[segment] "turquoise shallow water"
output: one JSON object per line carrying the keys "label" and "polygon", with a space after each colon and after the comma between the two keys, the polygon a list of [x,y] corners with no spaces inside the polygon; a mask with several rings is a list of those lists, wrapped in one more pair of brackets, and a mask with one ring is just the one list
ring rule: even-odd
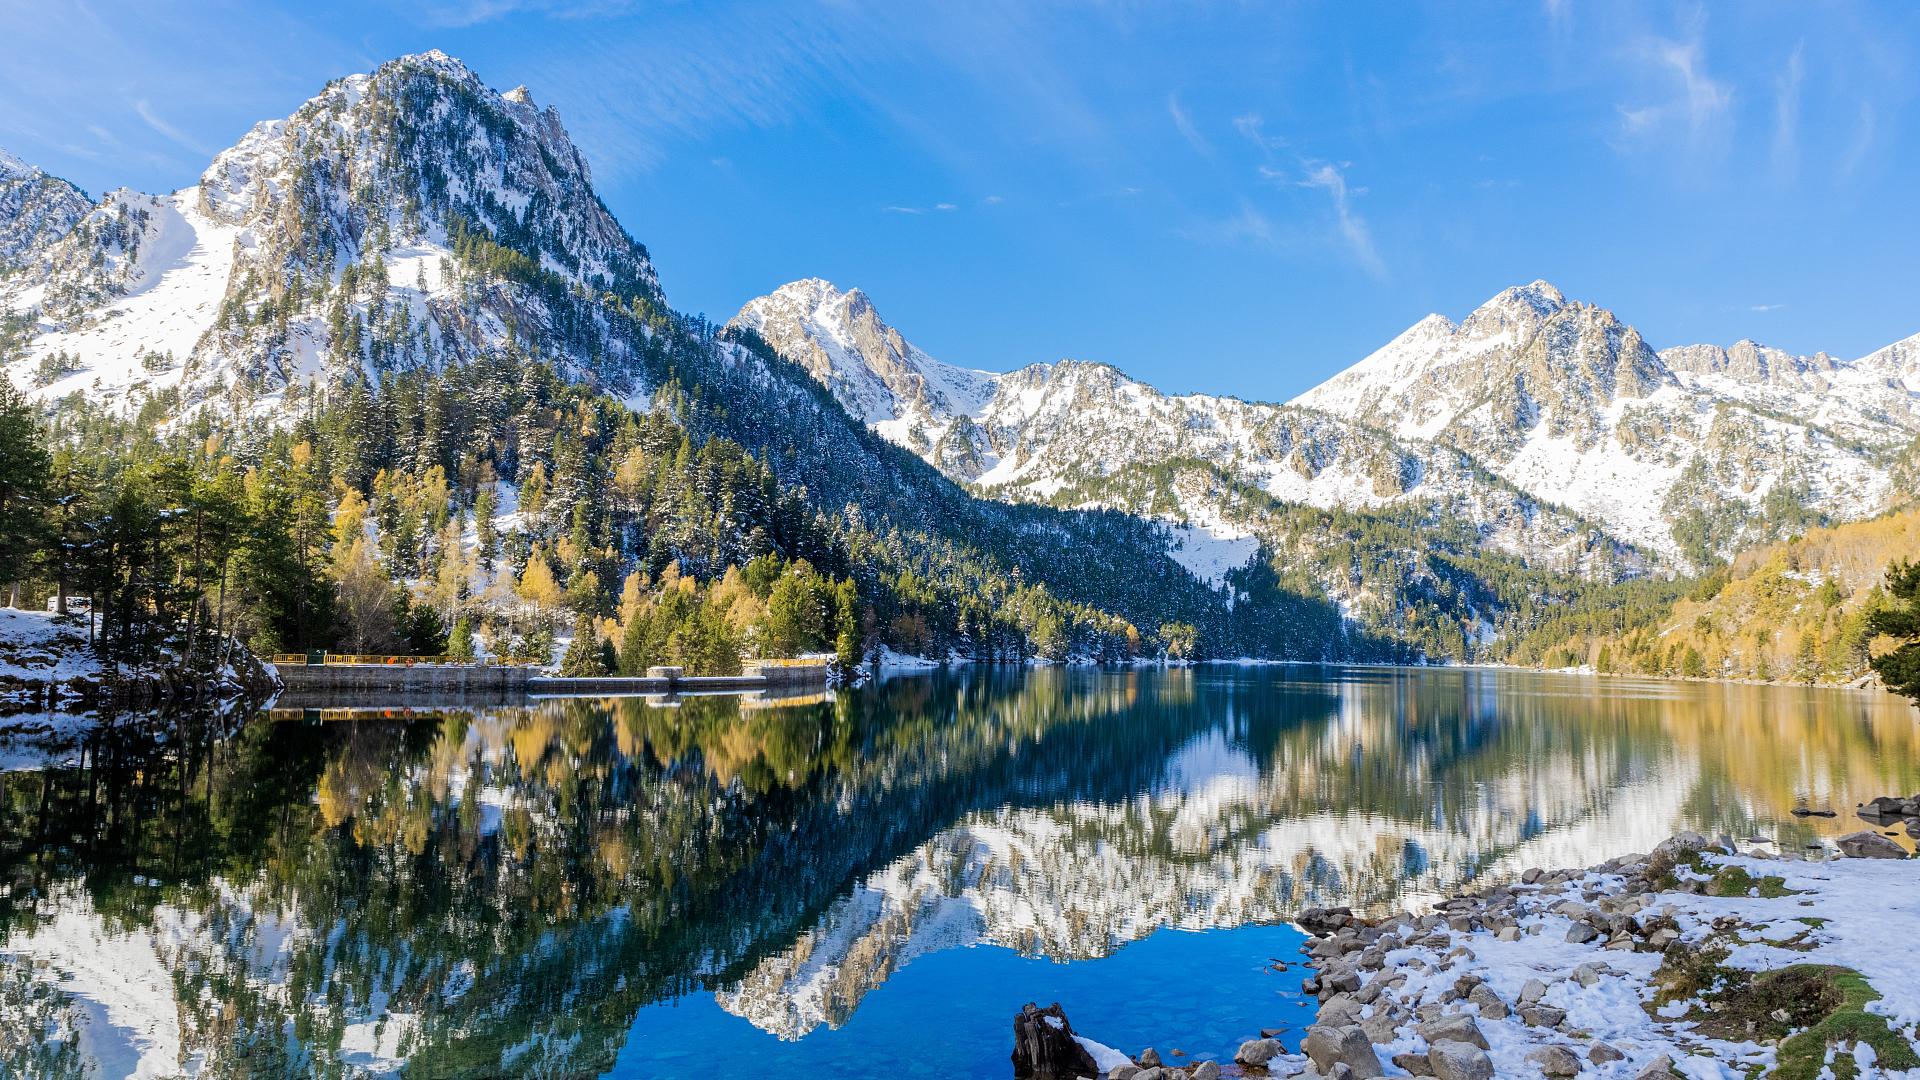
{"label": "turquoise shallow water", "polygon": [[[1581,866],[1651,846],[1680,828],[1772,837],[1788,848],[1853,828],[1852,805],[1873,795],[1920,790],[1916,712],[1888,695],[1475,670],[1289,667],[1251,669],[964,671],[797,699],[571,700],[394,708],[370,701],[298,702],[232,727],[205,716],[124,717],[62,747],[2,746],[0,783],[0,1030],[87,1031],[79,1053],[29,1066],[0,1058],[0,1074],[53,1075],[89,1056],[164,1073],[192,1060],[246,1074],[680,1077],[800,1069],[817,1076],[1006,1077],[1012,1016],[1024,1001],[1060,1002],[1081,1032],[1123,1050],[1222,1056],[1263,1027],[1302,1026],[1298,971],[1268,972],[1271,958],[1298,964],[1291,914],[1316,903],[1386,911],[1532,866]],[[1795,818],[1796,807],[1836,808],[1835,818]]]}

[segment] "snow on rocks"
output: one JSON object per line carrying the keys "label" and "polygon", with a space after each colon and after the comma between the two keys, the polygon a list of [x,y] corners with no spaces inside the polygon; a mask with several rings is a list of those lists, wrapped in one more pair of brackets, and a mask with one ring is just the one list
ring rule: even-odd
{"label": "snow on rocks", "polygon": [[1745,850],[1691,833],[1584,870],[1527,870],[1514,882],[1439,901],[1425,912],[1366,919],[1345,908],[1308,908],[1296,921],[1313,939],[1301,947],[1313,969],[1301,987],[1321,1000],[1318,1015],[1294,1054],[1267,1032],[1242,1044],[1233,1065],[1242,1075],[1304,1078],[1422,1076],[1443,1078],[1568,1077],[1723,1080],[1752,1075],[1920,1077],[1920,984],[1911,979],[1920,935],[1920,869],[1901,859],[1843,857],[1844,843],[1807,858],[1773,856],[1765,844]]}
{"label": "snow on rocks", "polygon": [[97,681],[102,671],[89,645],[85,616],[61,616],[51,612],[0,607],[0,703],[28,703],[42,699],[49,687],[81,681]]}

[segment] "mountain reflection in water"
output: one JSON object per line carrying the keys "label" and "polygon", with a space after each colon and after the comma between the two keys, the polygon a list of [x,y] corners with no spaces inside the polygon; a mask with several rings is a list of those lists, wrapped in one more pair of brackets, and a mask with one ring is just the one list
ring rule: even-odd
{"label": "mountain reflection in water", "polygon": [[[0,1033],[0,1075],[183,1072],[464,1075],[621,1073],[650,1076],[693,1038],[734,1038],[736,1059],[767,1062],[831,1035],[911,963],[973,945],[1001,947],[912,992],[917,1007],[959,1016],[991,1009],[982,1039],[1003,1036],[1012,1010],[978,984],[993,954],[1075,963],[1195,997],[1231,991],[1249,1016],[1293,1012],[1191,968],[1241,948],[1257,970],[1278,939],[1173,935],[1101,961],[1162,928],[1208,931],[1279,923],[1308,903],[1393,908],[1529,865],[1582,865],[1651,845],[1680,827],[1775,837],[1785,848],[1851,828],[1855,801],[1920,788],[1914,710],[1886,695],[1792,688],[1663,683],[1490,671],[1284,668],[1177,671],[987,671],[904,679],[791,704],[691,697],[670,708],[640,699],[570,700],[334,721],[263,715],[224,737],[193,717],[121,718],[36,768],[0,773]],[[1081,977],[1075,964],[1019,967],[1020,992],[1040,997]],[[908,1029],[896,1048],[867,1044],[876,1062],[927,1049],[926,1032]],[[1840,809],[1837,820],[1789,816],[1805,803]]]}

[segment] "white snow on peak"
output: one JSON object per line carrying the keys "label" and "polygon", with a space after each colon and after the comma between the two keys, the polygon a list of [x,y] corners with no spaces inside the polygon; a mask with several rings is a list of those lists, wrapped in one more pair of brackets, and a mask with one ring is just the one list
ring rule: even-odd
{"label": "white snow on peak", "polygon": [[1502,291],[1482,305],[1481,309],[1512,310],[1525,309],[1539,316],[1545,316],[1557,313],[1568,305],[1567,297],[1557,288],[1544,280],[1537,279],[1527,285],[1510,287]]}
{"label": "white snow on peak", "polygon": [[382,68],[400,66],[425,67],[458,79],[478,82],[478,76],[462,61],[437,48],[418,53],[402,55],[381,66]]}
{"label": "white snow on peak", "polygon": [[1920,334],[1915,334],[1876,351],[1853,363],[1854,368],[1898,382],[1909,392],[1920,394]]}
{"label": "white snow on peak", "polygon": [[42,170],[30,164],[3,148],[0,148],[0,180],[13,179],[29,179],[42,174]]}
{"label": "white snow on peak", "polygon": [[866,295],[858,289],[842,290],[823,279],[809,278],[789,283],[743,307],[730,324],[755,330],[783,355],[807,368],[851,412],[890,440],[914,450],[932,450],[956,417],[979,414],[993,394],[993,373],[960,368],[939,362],[906,340],[881,318]]}

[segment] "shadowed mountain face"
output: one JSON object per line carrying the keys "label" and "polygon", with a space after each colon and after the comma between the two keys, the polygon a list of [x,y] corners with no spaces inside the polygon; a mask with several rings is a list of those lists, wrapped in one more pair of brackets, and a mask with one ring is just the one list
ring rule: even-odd
{"label": "shadowed mountain face", "polygon": [[[693,698],[676,707],[579,701],[316,723],[266,715],[223,742],[194,720],[122,721],[31,772],[0,773],[0,855],[14,884],[0,900],[6,961],[39,995],[0,997],[11,1018],[82,1029],[88,1053],[113,1060],[194,1063],[281,1061],[292,1071],[392,1072],[411,1060],[448,1075],[596,1072],[663,1048],[626,1045],[628,1028],[649,1004],[708,997],[779,1040],[831,1031],[917,958],[976,943],[1063,961],[1096,961],[1164,926],[1201,931],[1280,921],[1306,903],[1394,906],[1527,865],[1573,865],[1650,844],[1682,824],[1805,841],[1810,827],[1785,816],[1798,796],[1845,803],[1857,792],[1908,789],[1916,782],[1911,723],[1883,698],[1776,688],[1660,685],[1482,672],[1325,671],[1305,668],[1155,673],[1043,672],[905,681],[790,705]],[[969,1008],[965,986],[947,1007]]]}

